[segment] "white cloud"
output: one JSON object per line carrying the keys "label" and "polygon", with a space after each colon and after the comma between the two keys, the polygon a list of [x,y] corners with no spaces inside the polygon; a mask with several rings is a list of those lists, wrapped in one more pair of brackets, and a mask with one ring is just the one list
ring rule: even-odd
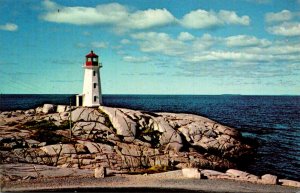
{"label": "white cloud", "polygon": [[244,25],[246,26],[250,24],[250,20],[249,16],[244,15],[244,16],[239,17],[234,11],[221,10],[218,15],[220,19],[224,21],[225,23],[230,24],[240,25]]}
{"label": "white cloud", "polygon": [[[78,25],[82,25],[105,24],[110,24],[119,22],[123,20],[128,14],[127,9],[123,6],[117,3],[111,3],[107,4],[99,5],[94,8],[88,7],[65,7],[61,6],[61,7],[57,9],[53,9],[54,5],[49,6],[45,6],[47,11],[43,16],[42,14],[42,19],[52,22],[61,23],[66,23]],[[51,0],[46,0],[47,4],[52,4]]]}
{"label": "white cloud", "polygon": [[4,25],[0,25],[0,30],[9,31],[14,31],[18,30],[18,26],[15,24],[11,23],[7,23]]}
{"label": "white cloud", "polygon": [[42,3],[42,4],[46,9],[51,10],[58,10],[56,9],[60,8],[60,6],[54,2],[53,2],[49,0],[44,0]]}
{"label": "white cloud", "polygon": [[191,34],[187,32],[182,32],[178,35],[177,39],[182,41],[186,41],[193,40],[195,37]]}
{"label": "white cloud", "polygon": [[184,42],[176,39],[174,39],[167,34],[166,33],[148,32],[147,33],[143,32],[144,33],[138,33],[131,35],[132,38],[138,41],[141,51],[146,52],[155,52],[162,53],[168,55],[178,55],[184,53],[185,49],[185,45],[186,46]]}
{"label": "white cloud", "polygon": [[130,44],[131,42],[131,41],[127,39],[123,39],[119,42],[122,44]]}
{"label": "white cloud", "polygon": [[168,10],[164,9],[147,9],[149,10],[139,11],[129,14],[129,15],[128,19],[124,22],[118,25],[122,26],[126,28],[139,29],[145,29],[153,27],[161,26],[169,24],[175,22],[175,18]]}
{"label": "white cloud", "polygon": [[253,36],[242,35],[238,35],[236,36],[232,36],[225,38],[225,44],[230,47],[240,47],[257,46],[263,46],[263,47],[267,46],[271,44],[271,42],[265,39],[259,39]]}
{"label": "white cloud", "polygon": [[164,9],[157,9],[139,10],[135,12],[130,11],[124,6],[118,3],[102,4],[95,7],[69,7],[61,6],[49,0],[45,0],[43,4],[47,12],[40,17],[47,21],[59,23],[65,23],[79,25],[110,25],[116,27],[118,31],[125,31],[131,29],[145,29],[169,24],[175,22],[175,18],[168,10]]}
{"label": "white cloud", "polygon": [[227,24],[242,25],[249,25],[250,21],[250,20],[249,16],[239,16],[233,11],[222,10],[217,13],[213,11],[209,11],[198,9],[199,10],[192,11],[188,14],[184,15],[180,22],[184,27],[191,28],[199,29],[206,28],[210,28],[219,26]]}
{"label": "white cloud", "polygon": [[106,42],[92,42],[91,45],[92,47],[97,48],[107,48],[108,47],[108,43]]}
{"label": "white cloud", "polygon": [[135,40],[131,43],[137,43],[141,52],[151,52],[156,54],[153,56],[166,57],[172,60],[175,60],[180,63],[191,64],[199,64],[204,65],[213,63],[220,64],[220,62],[225,62],[238,66],[256,64],[269,64],[281,62],[287,63],[300,61],[300,44],[298,43],[279,40],[271,42],[270,40],[264,39],[260,39],[254,36],[242,35],[223,37],[216,37],[209,34],[205,34],[200,37],[195,37],[187,42],[184,38],[179,38],[181,33],[177,37],[173,37],[167,33],[148,32],[146,33],[136,33],[131,35],[131,38]]}
{"label": "white cloud", "polygon": [[284,22],[284,23],[270,27],[267,28],[267,31],[272,34],[276,35],[287,36],[300,36],[300,23],[298,22]]}
{"label": "white cloud", "polygon": [[195,28],[197,29],[202,28],[208,28],[217,26],[222,25],[222,21],[218,18],[215,12],[208,12],[204,10],[199,10],[201,9],[193,11],[183,16],[181,23],[184,27],[191,28]]}
{"label": "white cloud", "polygon": [[283,10],[280,12],[275,13],[273,12],[267,13],[265,16],[265,21],[269,23],[274,22],[279,22],[291,20],[293,16],[293,13],[288,10]]}
{"label": "white cloud", "polygon": [[267,56],[263,55],[260,55],[242,52],[234,51],[208,51],[210,52],[206,52],[199,55],[194,55],[185,59],[186,61],[193,62],[213,61],[237,61],[241,62],[258,61],[266,61],[270,60],[272,56],[265,57]]}
{"label": "white cloud", "polygon": [[124,56],[123,59],[125,62],[134,63],[144,63],[150,61],[150,58],[149,58],[145,56],[140,57],[128,56]]}

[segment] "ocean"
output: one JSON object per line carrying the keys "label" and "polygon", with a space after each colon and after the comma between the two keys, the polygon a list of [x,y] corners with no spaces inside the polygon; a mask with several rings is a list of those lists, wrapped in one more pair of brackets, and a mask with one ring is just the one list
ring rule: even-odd
{"label": "ocean", "polygon": [[[233,95],[103,95],[103,102],[105,106],[129,108],[139,110],[158,112],[190,113],[204,116],[221,123],[238,129],[243,135],[259,142],[259,146],[257,150],[257,154],[252,161],[244,169],[249,172],[259,175],[268,173],[276,175],[282,178],[286,178],[300,180],[300,96],[255,96]],[[45,103],[66,104],[70,104],[70,98],[73,105],[75,102],[75,95],[12,95],[0,94],[0,111],[34,108]]]}

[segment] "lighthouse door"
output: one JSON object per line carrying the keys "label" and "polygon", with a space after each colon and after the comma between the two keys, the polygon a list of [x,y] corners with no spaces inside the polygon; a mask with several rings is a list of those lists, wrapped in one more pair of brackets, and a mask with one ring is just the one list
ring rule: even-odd
{"label": "lighthouse door", "polygon": [[83,101],[83,96],[81,95],[76,95],[76,106],[82,106],[83,104],[82,105]]}

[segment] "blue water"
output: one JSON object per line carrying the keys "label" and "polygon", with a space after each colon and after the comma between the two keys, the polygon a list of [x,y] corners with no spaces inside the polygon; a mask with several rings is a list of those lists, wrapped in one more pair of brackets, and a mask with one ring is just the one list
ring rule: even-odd
{"label": "blue water", "polygon": [[[158,112],[166,112],[191,113],[204,116],[229,126],[235,127],[245,136],[258,140],[260,144],[257,155],[245,170],[259,175],[269,173],[283,177],[293,179],[300,180],[300,96],[253,96],[231,95],[104,95],[103,101],[106,106],[119,107]],[[26,109],[35,107],[44,103],[69,104],[70,97],[74,105],[75,98],[74,95],[0,95],[0,111],[9,110]]]}

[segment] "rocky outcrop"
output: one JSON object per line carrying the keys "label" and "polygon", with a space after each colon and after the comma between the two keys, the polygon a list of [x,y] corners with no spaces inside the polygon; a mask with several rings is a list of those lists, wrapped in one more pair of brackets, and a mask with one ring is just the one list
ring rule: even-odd
{"label": "rocky outcrop", "polygon": [[[247,144],[243,143],[243,138],[237,130],[220,124],[204,117],[188,114],[160,113],[143,112],[129,109],[105,107],[95,108],[74,107],[46,104],[35,109],[0,112],[0,161],[2,165],[2,180],[18,180],[33,179],[43,177],[92,176],[103,179],[107,170],[114,173],[152,173],[183,168],[183,176],[190,178],[229,179],[264,184],[277,184],[300,187],[299,182],[285,179],[278,179],[275,175],[267,174],[260,177],[246,172],[233,169],[238,161],[245,156],[250,155],[253,149]],[[224,173],[211,169],[221,169]]]}
{"label": "rocky outcrop", "polygon": [[279,185],[296,187],[300,187],[300,182],[292,180],[282,179],[277,180],[277,176],[269,174],[267,174],[260,176],[256,176],[252,174],[242,171],[234,169],[230,169],[225,172],[225,173],[213,170],[204,169],[192,168],[186,168],[182,169],[182,175],[186,178],[217,179],[228,179],[238,181],[249,182],[258,184],[273,185]]}
{"label": "rocky outcrop", "polygon": [[191,167],[211,169],[226,169],[235,167],[238,160],[252,151],[250,146],[242,142],[242,137],[238,131],[201,116],[186,114],[162,113],[155,113],[119,108],[115,108],[102,106],[98,108],[72,107],[57,105],[45,104],[44,106],[24,111],[2,112],[0,116],[0,149],[1,163],[8,164],[24,162],[28,163],[71,168],[92,169],[103,167],[113,170],[132,172],[143,171],[155,166],[165,166],[167,170],[171,169]]}
{"label": "rocky outcrop", "polygon": [[201,178],[201,174],[198,169],[199,168],[183,168],[182,171],[182,175],[187,178],[192,178],[199,179]]}

